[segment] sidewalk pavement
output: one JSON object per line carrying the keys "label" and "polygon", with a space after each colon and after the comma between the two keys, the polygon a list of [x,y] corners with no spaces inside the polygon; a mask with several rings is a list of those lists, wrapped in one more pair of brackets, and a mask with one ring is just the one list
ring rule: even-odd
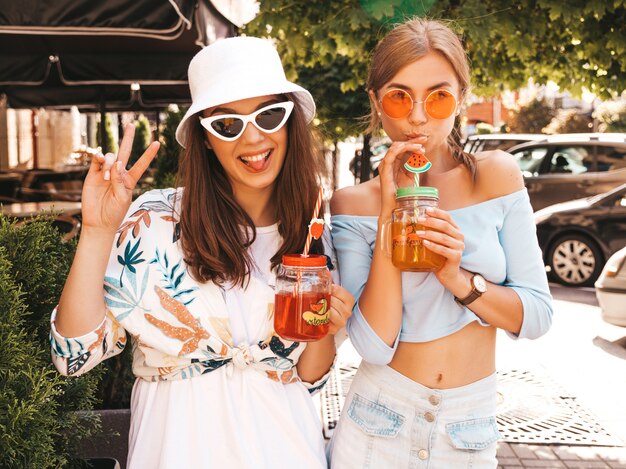
{"label": "sidewalk pavement", "polygon": [[[595,300],[595,293],[572,290],[561,291],[553,289],[555,296],[555,315],[552,330],[544,337],[535,341],[522,341],[498,340],[498,354],[500,366],[506,368],[517,366],[528,370],[545,372],[575,396],[578,404],[597,418],[602,427],[619,440],[626,441],[626,406],[624,399],[626,388],[626,360],[598,346],[598,338],[604,338],[611,341],[624,337],[626,329],[610,325],[602,321],[597,304],[592,301],[578,301],[574,294],[586,294]],[[507,443],[501,442],[498,447],[499,469],[520,468],[587,468],[626,469],[626,447],[591,446],[554,444],[546,445]]]}
{"label": "sidewalk pavement", "polygon": [[498,469],[541,468],[567,469],[571,468],[616,469],[626,469],[626,447],[576,446],[552,445],[534,445],[503,443],[498,444]]}

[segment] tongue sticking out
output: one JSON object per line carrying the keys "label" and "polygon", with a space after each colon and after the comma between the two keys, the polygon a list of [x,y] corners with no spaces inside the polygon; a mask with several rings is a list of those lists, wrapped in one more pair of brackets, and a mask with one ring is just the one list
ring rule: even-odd
{"label": "tongue sticking out", "polygon": [[266,157],[262,159],[257,161],[251,161],[246,163],[248,166],[256,171],[260,171],[264,168],[266,161]]}
{"label": "tongue sticking out", "polygon": [[267,164],[268,159],[270,154],[270,151],[263,157],[259,157],[251,159],[247,159],[242,157],[241,160],[251,171],[258,172],[264,170]]}

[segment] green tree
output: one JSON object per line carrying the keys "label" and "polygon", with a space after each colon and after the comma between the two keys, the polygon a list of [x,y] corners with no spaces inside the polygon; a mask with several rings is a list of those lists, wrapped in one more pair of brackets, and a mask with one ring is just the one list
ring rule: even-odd
{"label": "green tree", "polygon": [[578,97],[584,86],[604,99],[620,94],[626,87],[626,36],[623,31],[626,20],[626,2],[619,0],[589,1],[585,0],[573,0],[566,2],[555,0],[469,0],[461,2],[454,0],[437,1],[435,14],[440,17],[454,19],[459,32],[463,32],[473,68],[475,86],[479,93],[494,93],[503,88],[516,89],[526,84],[528,78],[532,77],[536,83],[545,84],[549,79]]}
{"label": "green tree", "polygon": [[381,23],[386,14],[394,14],[394,4],[401,4],[399,0],[386,1],[376,5],[370,2],[369,11],[361,7],[357,0],[349,0],[341,2],[314,2],[277,0],[261,1],[260,14],[244,28],[246,34],[272,37],[275,41],[288,78],[297,81],[310,91],[318,106],[318,118],[323,132],[328,139],[335,140],[358,134],[363,130],[363,122],[358,120],[367,113],[369,107],[364,87],[366,78],[369,53],[388,28]]}
{"label": "green tree", "polygon": [[98,430],[99,422],[93,414],[82,412],[94,408],[95,392],[100,380],[100,373],[96,371],[77,378],[64,378],[57,373],[50,361],[49,317],[59,298],[75,249],[75,244],[62,241],[59,233],[50,222],[40,218],[20,227],[0,214],[0,467],[23,468],[75,467],[80,463],[76,458],[81,440],[88,438]]}
{"label": "green tree", "polygon": [[533,100],[513,113],[510,125],[511,132],[518,133],[541,133],[543,129],[549,124],[556,114],[555,110],[544,98]]}
{"label": "green tree", "polygon": [[118,149],[117,143],[113,136],[111,119],[109,114],[105,113],[105,136],[103,141],[101,134],[101,128],[100,124],[97,125],[96,136],[96,140],[98,145],[104,149],[105,147],[104,142],[106,141],[107,152],[117,153]]}
{"label": "green tree", "polygon": [[622,0],[593,1],[575,0],[565,3],[558,0],[445,0],[420,2],[405,0],[348,0],[329,2],[314,2],[302,0],[260,0],[260,14],[243,30],[245,34],[270,37],[275,40],[289,78],[297,81],[311,91],[318,105],[318,117],[324,131],[334,139],[357,134],[360,128],[356,119],[364,115],[368,107],[364,87],[370,54],[377,42],[394,23],[412,15],[423,15],[452,21],[451,26],[463,36],[471,63],[475,92],[482,95],[496,94],[505,89],[519,89],[532,76],[536,83],[543,84],[550,80],[577,96],[584,86],[602,98],[616,95],[626,88],[626,37],[623,33],[626,22],[626,2]]}
{"label": "green tree", "polygon": [[179,159],[182,154],[182,148],[175,139],[175,132],[177,127],[185,113],[187,109],[171,106],[165,113],[165,118],[160,133],[159,140],[161,144],[158,156],[153,164],[155,168],[155,188],[174,187],[179,164]]}

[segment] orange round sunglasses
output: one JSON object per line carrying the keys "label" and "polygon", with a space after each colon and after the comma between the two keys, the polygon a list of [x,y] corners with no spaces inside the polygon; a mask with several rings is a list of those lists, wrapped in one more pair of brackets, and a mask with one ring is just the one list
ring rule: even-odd
{"label": "orange round sunglasses", "polygon": [[456,111],[457,103],[455,96],[449,91],[445,89],[436,89],[429,93],[424,101],[415,101],[408,92],[402,89],[389,89],[379,101],[385,114],[392,119],[397,119],[407,117],[412,112],[414,104],[423,104],[425,113],[429,116],[435,119],[445,119],[449,117]]}

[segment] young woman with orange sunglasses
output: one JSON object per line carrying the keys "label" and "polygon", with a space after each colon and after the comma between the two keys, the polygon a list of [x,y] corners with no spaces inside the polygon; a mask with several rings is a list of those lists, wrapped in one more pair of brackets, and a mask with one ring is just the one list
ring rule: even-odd
{"label": "young woman with orange sunglasses", "polygon": [[[495,422],[496,398],[495,351],[497,328],[514,338],[538,338],[550,328],[552,313],[551,299],[533,222],[532,211],[520,171],[511,156],[497,150],[470,155],[462,151],[459,132],[461,104],[469,92],[469,67],[460,39],[442,22],[414,19],[395,28],[380,42],[373,55],[367,85],[372,110],[370,132],[381,125],[393,142],[380,166],[378,178],[337,192],[331,202],[333,234],[343,285],[358,299],[347,327],[351,341],[363,359],[347,397],[340,420],[329,449],[332,468],[392,468],[409,467],[452,468],[495,468],[498,431]],[[420,176],[420,185],[438,189],[440,203],[419,220],[426,228],[416,234],[427,248],[445,259],[436,272],[400,272],[385,253],[382,232],[394,209],[397,188],[414,185],[414,176],[403,168],[412,153],[424,154],[433,166]]]}

